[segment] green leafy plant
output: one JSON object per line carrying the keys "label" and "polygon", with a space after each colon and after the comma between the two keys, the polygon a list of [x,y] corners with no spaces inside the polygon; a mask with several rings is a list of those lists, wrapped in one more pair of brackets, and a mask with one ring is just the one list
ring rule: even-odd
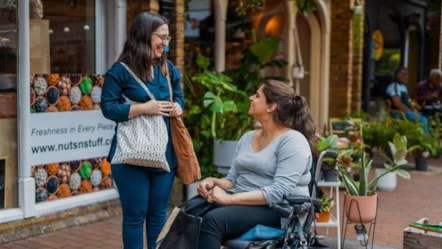
{"label": "green leafy plant", "polygon": [[239,0],[235,10],[238,14],[239,15],[243,16],[250,12],[254,12],[263,8],[264,6],[264,0]]}
{"label": "green leafy plant", "polygon": [[[388,162],[384,162],[384,167],[388,170],[392,168],[405,166],[410,165],[406,159],[407,155],[411,153],[419,147],[415,145],[407,148],[408,141],[406,136],[402,136],[398,133],[395,133],[393,140],[388,142],[389,146],[389,154],[383,152],[379,154]],[[390,172],[395,173],[401,177],[405,179],[409,179],[411,178],[410,174],[405,169],[398,168]]]}
{"label": "green leafy plant", "polygon": [[435,113],[435,114],[429,117],[430,131],[430,133],[433,139],[436,139],[436,157],[442,150],[442,117],[440,113],[438,112]]}
{"label": "green leafy plant", "polygon": [[248,48],[243,51],[243,56],[239,68],[225,71],[226,74],[230,76],[240,90],[241,89],[247,92],[255,92],[257,87],[265,80],[269,78],[287,82],[289,79],[282,77],[273,75],[271,76],[262,76],[262,70],[270,67],[283,68],[288,64],[287,61],[280,59],[272,59],[272,57],[278,48],[279,41],[273,38],[264,38],[251,44]]}
{"label": "green leafy plant", "polygon": [[324,193],[320,187],[318,187],[317,190],[317,199],[321,201],[322,202],[321,207],[321,212],[330,212],[335,203],[333,199],[333,198],[330,197],[324,194]]}
{"label": "green leafy plant", "polygon": [[347,192],[351,195],[364,196],[368,196],[373,195],[376,191],[378,180],[382,177],[391,172],[396,172],[400,176],[406,179],[410,178],[409,172],[399,171],[401,167],[407,165],[406,155],[414,150],[416,147],[407,148],[407,138],[398,134],[395,134],[392,142],[388,142],[390,153],[393,157],[386,157],[388,160],[385,166],[386,170],[380,174],[369,180],[369,174],[373,161],[367,155],[365,151],[363,152],[359,162],[355,162],[355,167],[358,167],[359,171],[359,183],[357,183],[346,169],[345,167],[339,167],[340,175]]}
{"label": "green leafy plant", "polygon": [[[197,55],[196,59],[187,65],[183,74],[185,101],[185,123],[188,128],[193,140],[195,150],[200,161],[201,169],[203,177],[212,176],[219,176],[216,172],[216,168],[213,164],[213,139],[228,140],[236,140],[248,130],[253,129],[253,119],[248,113],[248,109],[250,104],[249,95],[255,92],[257,88],[263,81],[266,77],[263,75],[261,70],[271,66],[283,67],[285,65],[283,60],[273,60],[271,59],[278,46],[277,40],[264,38],[250,45],[244,52],[244,56],[241,61],[239,69],[224,72],[220,72],[210,69],[211,62],[210,59],[200,54]],[[197,67],[190,67],[194,61]]]}
{"label": "green leafy plant", "polygon": [[296,0],[296,4],[299,10],[303,15],[307,16],[308,14],[317,10],[317,7],[314,1],[315,0]]}
{"label": "green leafy plant", "polygon": [[232,79],[228,75],[208,69],[208,59],[200,54],[199,54],[196,62],[200,69],[200,72],[192,78],[192,80],[202,85],[205,90],[203,97],[203,107],[209,110],[208,116],[203,117],[210,119],[210,131],[206,130],[201,130],[206,136],[210,136],[215,139],[220,138],[226,140],[236,140],[247,130],[252,128],[252,119],[247,113],[249,102],[248,95],[245,91],[237,89],[237,86],[232,83]]}
{"label": "green leafy plant", "polygon": [[[321,137],[317,143],[317,148],[319,152],[321,152],[327,150],[336,151],[334,152],[338,153],[338,136],[334,134],[333,134],[326,137]],[[323,164],[321,165],[321,169],[325,171],[326,170],[338,170],[338,166],[337,161],[341,159],[343,155],[338,155],[338,157],[337,158],[327,157],[323,158]]]}
{"label": "green leafy plant", "polygon": [[335,134],[333,134],[326,137],[321,137],[317,143],[317,148],[319,152],[321,152],[327,150],[332,150],[336,151],[338,148],[338,136]]}
{"label": "green leafy plant", "polygon": [[[398,133],[406,137],[407,137],[409,146],[418,146],[411,154],[418,157],[427,156],[437,156],[440,152],[440,141],[438,138],[438,130],[434,128],[430,130],[430,134],[425,134],[421,125],[419,122],[414,122],[406,120],[394,119],[390,119],[386,121],[372,121],[363,126],[363,139],[365,144],[372,148],[376,148],[381,153],[389,153],[389,146],[388,141],[392,140],[395,133]],[[436,125],[433,120],[433,125]]]}

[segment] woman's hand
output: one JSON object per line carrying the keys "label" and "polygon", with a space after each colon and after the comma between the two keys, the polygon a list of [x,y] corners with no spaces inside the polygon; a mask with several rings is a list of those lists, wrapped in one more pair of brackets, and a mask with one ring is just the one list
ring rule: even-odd
{"label": "woman's hand", "polygon": [[142,105],[144,110],[144,114],[151,115],[156,115],[169,116],[170,114],[173,110],[173,105],[171,102],[165,101],[151,100],[147,102],[140,105]]}
{"label": "woman's hand", "polygon": [[223,205],[228,205],[231,195],[225,192],[226,191],[217,186],[214,186],[209,192],[207,200],[210,203],[217,203]]}
{"label": "woman's hand", "polygon": [[202,197],[207,198],[208,198],[209,193],[211,189],[215,186],[215,181],[214,183],[215,178],[211,177],[208,177],[201,181],[197,188],[197,191]]}
{"label": "woman's hand", "polygon": [[181,106],[177,103],[173,103],[172,110],[170,113],[170,116],[173,117],[177,117],[181,116],[183,111],[182,110]]}

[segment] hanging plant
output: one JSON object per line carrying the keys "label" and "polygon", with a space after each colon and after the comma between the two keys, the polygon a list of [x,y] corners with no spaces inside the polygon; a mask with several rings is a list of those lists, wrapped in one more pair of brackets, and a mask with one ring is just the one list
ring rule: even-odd
{"label": "hanging plant", "polygon": [[250,12],[254,12],[263,8],[264,6],[264,1],[266,0],[239,0],[238,3],[238,4],[235,10],[238,15],[246,15],[250,10]]}
{"label": "hanging plant", "polygon": [[302,14],[306,16],[310,13],[315,12],[317,9],[317,7],[314,0],[296,0],[296,4],[298,9]]}

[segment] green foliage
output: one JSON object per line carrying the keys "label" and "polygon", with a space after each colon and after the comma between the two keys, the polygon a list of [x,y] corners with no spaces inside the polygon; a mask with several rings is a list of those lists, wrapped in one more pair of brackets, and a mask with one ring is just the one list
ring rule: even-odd
{"label": "green foliage", "polygon": [[442,117],[440,113],[438,112],[435,113],[435,114],[429,117],[430,134],[435,141],[434,142],[436,146],[436,154],[433,156],[435,156],[442,151],[442,120],[441,122]]}
{"label": "green foliage", "polygon": [[203,102],[203,108],[209,111],[208,113],[204,112],[201,113],[202,115],[201,119],[209,120],[210,124],[210,130],[205,129],[200,131],[205,135],[209,135],[215,139],[219,138],[227,140],[237,140],[246,131],[252,128],[252,118],[247,113],[249,101],[248,96],[246,92],[237,88],[237,86],[232,83],[232,79],[228,75],[207,69],[207,60],[199,53],[197,60],[200,70],[198,74],[192,78],[193,81],[199,83],[205,91],[202,98]]}
{"label": "green foliage", "polygon": [[[409,148],[407,146],[408,141],[406,136],[402,136],[398,133],[395,133],[394,137],[392,142],[388,140],[389,148],[389,153],[387,154],[381,151],[381,155],[387,162],[384,163],[384,167],[388,170],[392,168],[405,166],[410,165],[405,157],[419,147],[416,145]],[[405,170],[399,168],[393,171],[401,177],[405,179],[410,179],[411,177],[409,173]]]}
{"label": "green foliage", "polygon": [[430,132],[430,134],[425,134],[422,127],[421,123],[397,119],[389,119],[388,122],[376,121],[372,121],[363,127],[363,135],[364,143],[368,145],[372,148],[376,148],[380,151],[389,152],[388,148],[389,146],[388,141],[392,140],[396,132],[406,137],[410,146],[420,146],[413,150],[412,154],[416,156],[421,156],[426,154],[436,156],[440,151],[440,147],[438,146],[439,140],[437,135]]}
{"label": "green foliage", "polygon": [[334,134],[333,134],[326,137],[321,137],[317,143],[317,148],[319,152],[321,152],[327,150],[332,150],[336,151],[338,147],[338,136]]}
{"label": "green foliage", "polygon": [[254,12],[263,8],[264,4],[264,0],[239,0],[238,4],[235,9],[235,10],[239,16],[240,15],[243,16],[250,12]]}
{"label": "green foliage", "polygon": [[298,8],[298,9],[302,14],[306,16],[310,13],[315,12],[317,9],[317,7],[314,1],[315,0],[296,0],[296,4]]}
{"label": "green foliage", "polygon": [[333,199],[333,198],[330,197],[324,194],[323,190],[319,187],[317,189],[317,199],[321,201],[322,202],[321,207],[321,212],[330,212],[335,203]]}
{"label": "green foliage", "polygon": [[265,77],[261,76],[261,70],[269,66],[284,67],[287,63],[282,60],[272,60],[271,58],[278,47],[276,39],[265,38],[252,44],[244,52],[244,56],[241,62],[239,69],[226,72],[220,72],[210,69],[211,61],[205,56],[198,54],[195,62],[198,67],[193,69],[186,67],[183,78],[184,83],[185,105],[185,123],[193,139],[195,150],[200,161],[201,169],[203,178],[209,176],[220,176],[216,172],[216,168],[213,164],[213,138],[225,140],[236,140],[248,130],[253,129],[253,119],[248,113],[250,103],[249,99],[249,95],[254,93]]}
{"label": "green foliage", "polygon": [[363,138],[364,142],[367,146],[371,148],[375,148],[379,150],[383,150],[383,149],[388,147],[388,141],[392,138],[395,131],[392,127],[392,126],[387,125],[383,122],[373,121],[363,126]]}
{"label": "green foliage", "polygon": [[[364,196],[368,196],[372,195],[376,192],[378,180],[388,173],[393,172],[406,179],[410,179],[409,173],[401,169],[402,166],[409,165],[405,158],[407,154],[413,151],[415,147],[407,148],[407,138],[396,133],[393,138],[393,141],[388,142],[391,157],[384,154],[387,161],[384,165],[386,169],[382,174],[377,175],[373,178],[369,180],[369,175],[373,160],[367,156],[366,151],[362,152],[361,160],[353,165],[359,169],[359,182],[356,182],[345,167],[339,167],[340,175],[347,192],[351,195]],[[347,150],[346,153],[350,154],[352,151]]]}
{"label": "green foliage", "polygon": [[387,73],[391,74],[394,70],[400,66],[400,49],[398,48],[384,48],[383,51],[382,55],[380,59],[376,64],[376,68],[379,73]]}
{"label": "green foliage", "polygon": [[271,38],[264,38],[251,44],[248,49],[243,51],[243,57],[240,65],[238,69],[230,70],[225,71],[225,72],[239,88],[249,93],[252,93],[256,91],[258,86],[266,79],[270,78],[287,82],[289,80],[279,76],[262,76],[262,70],[271,67],[284,68],[288,63],[284,60],[273,60],[272,57],[278,48],[278,40]]}
{"label": "green foliage", "polygon": [[[321,137],[317,143],[317,148],[319,152],[326,151],[324,150],[329,150],[336,151],[337,154],[338,146],[338,136],[333,134],[326,137]],[[321,169],[324,170],[338,170],[336,161],[340,159],[338,158],[325,157],[324,159],[323,157],[323,164],[321,165]]]}

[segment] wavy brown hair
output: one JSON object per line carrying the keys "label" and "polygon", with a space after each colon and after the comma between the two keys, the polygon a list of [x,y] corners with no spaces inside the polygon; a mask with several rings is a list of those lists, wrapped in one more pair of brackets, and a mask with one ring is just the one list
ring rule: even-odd
{"label": "wavy brown hair", "polygon": [[156,29],[165,24],[168,24],[167,19],[157,14],[149,12],[141,12],[134,20],[129,31],[127,39],[125,42],[123,50],[118,59],[118,60],[126,63],[133,70],[136,75],[145,81],[150,81],[152,77],[151,69],[154,63],[157,63],[162,69],[165,64],[167,59],[165,51],[159,60],[152,57],[152,51],[151,42],[152,34]]}
{"label": "wavy brown hair", "polygon": [[316,157],[317,153],[316,141],[317,143],[316,132],[316,126],[311,115],[309,107],[306,100],[303,96],[296,94],[292,88],[287,84],[283,82],[275,80],[266,80],[263,84],[262,90],[266,98],[267,104],[275,103],[277,107],[276,111],[274,113],[273,118],[275,122],[291,128],[300,132],[305,136],[309,143],[312,152]]}

